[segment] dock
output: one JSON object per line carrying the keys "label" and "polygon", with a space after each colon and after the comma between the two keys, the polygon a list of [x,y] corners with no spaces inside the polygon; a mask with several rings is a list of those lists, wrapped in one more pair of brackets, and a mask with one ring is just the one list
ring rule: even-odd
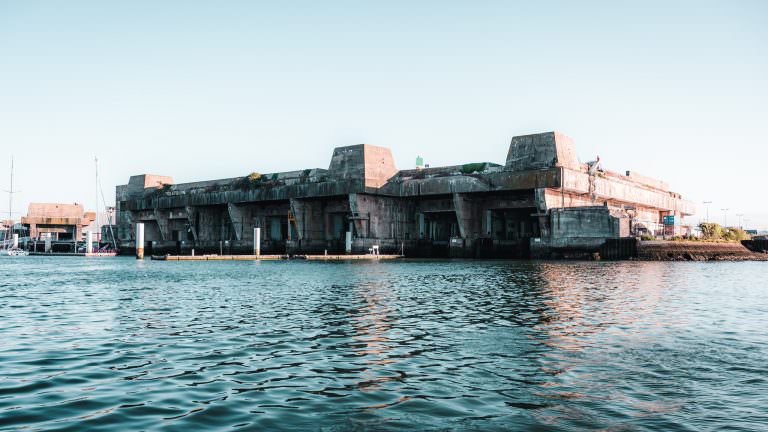
{"label": "dock", "polygon": [[31,256],[44,256],[53,257],[57,256],[62,257],[62,256],[71,257],[84,257],[93,258],[110,257],[114,257],[118,255],[114,252],[89,252],[91,253],[80,252],[76,253],[72,252],[38,252],[30,251],[29,254]]}
{"label": "dock", "polygon": [[187,255],[152,255],[150,259],[160,261],[231,261],[290,260],[332,261],[365,260],[391,260],[403,257],[400,255],[384,255],[364,254],[362,255],[197,255],[193,256]]}

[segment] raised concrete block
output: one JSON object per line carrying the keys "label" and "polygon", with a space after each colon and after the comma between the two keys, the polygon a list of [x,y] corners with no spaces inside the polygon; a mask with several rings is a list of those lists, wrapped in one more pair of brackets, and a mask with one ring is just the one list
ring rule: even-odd
{"label": "raised concrete block", "polygon": [[536,134],[512,137],[505,165],[506,169],[517,171],[542,169],[554,167],[563,167],[578,170],[580,166],[572,140],[567,136],[557,132],[548,132]]}
{"label": "raised concrete block", "polygon": [[328,171],[329,175],[335,179],[346,179],[363,180],[366,187],[378,188],[386,184],[389,179],[396,175],[398,171],[395,165],[390,149],[366,144],[357,145],[335,148]]}
{"label": "raised concrete block", "polygon": [[128,183],[128,193],[134,193],[141,192],[145,189],[150,188],[157,188],[161,187],[165,184],[175,184],[172,177],[149,174],[139,175],[131,176]]}

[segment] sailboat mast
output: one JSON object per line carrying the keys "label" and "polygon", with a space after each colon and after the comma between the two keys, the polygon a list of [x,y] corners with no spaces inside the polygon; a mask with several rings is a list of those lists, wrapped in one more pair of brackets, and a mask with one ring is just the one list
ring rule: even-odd
{"label": "sailboat mast", "polygon": [[95,221],[96,233],[94,233],[94,237],[100,241],[99,236],[100,236],[99,217],[99,187],[98,164],[98,158],[94,156],[95,166],[96,194],[95,197],[96,198],[95,205],[96,203],[95,210]]}
{"label": "sailboat mast", "polygon": [[12,154],[11,156],[11,160],[10,179],[9,200],[9,216],[8,218],[10,223],[12,223],[12,216],[13,196],[14,190],[13,186],[14,170],[14,158]]}

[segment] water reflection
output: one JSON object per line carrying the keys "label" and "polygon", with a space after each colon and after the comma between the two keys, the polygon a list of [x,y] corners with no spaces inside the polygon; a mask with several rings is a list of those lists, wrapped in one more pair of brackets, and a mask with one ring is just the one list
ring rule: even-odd
{"label": "water reflection", "polygon": [[388,263],[161,263],[130,260],[90,261],[54,261],[30,257],[20,272],[0,261],[0,314],[0,423],[12,429],[27,428],[88,430],[115,423],[126,429],[151,429],[161,425],[172,429],[365,430],[421,429],[425,424],[439,430],[582,429],[714,429],[727,426],[732,407],[739,407],[745,430],[768,421],[760,408],[767,405],[763,362],[768,354],[764,328],[768,294],[759,288],[763,263],[552,263],[440,261]]}

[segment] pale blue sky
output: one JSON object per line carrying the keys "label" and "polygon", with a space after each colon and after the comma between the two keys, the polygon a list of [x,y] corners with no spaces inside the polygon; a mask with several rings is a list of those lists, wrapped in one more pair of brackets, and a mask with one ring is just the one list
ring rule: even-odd
{"label": "pale blue sky", "polygon": [[[391,147],[399,168],[411,168],[420,153],[432,166],[480,161],[503,163],[511,136],[557,129],[573,138],[582,161],[599,154],[608,170],[631,170],[660,178],[693,202],[712,201],[710,218],[722,222],[721,208],[729,208],[729,224],[744,212],[750,227],[768,228],[768,141],[765,129],[768,120],[768,1],[451,2],[336,2],[52,1],[0,0],[0,186],[7,190],[10,154],[16,154],[18,194],[15,205],[25,211],[29,201],[94,203],[93,155],[100,156],[105,192],[112,202],[114,185],[126,183],[130,175],[148,172],[172,176],[178,182],[231,177],[245,174],[328,166],[333,147],[364,142]],[[0,201],[0,211],[7,212],[6,199]]]}

